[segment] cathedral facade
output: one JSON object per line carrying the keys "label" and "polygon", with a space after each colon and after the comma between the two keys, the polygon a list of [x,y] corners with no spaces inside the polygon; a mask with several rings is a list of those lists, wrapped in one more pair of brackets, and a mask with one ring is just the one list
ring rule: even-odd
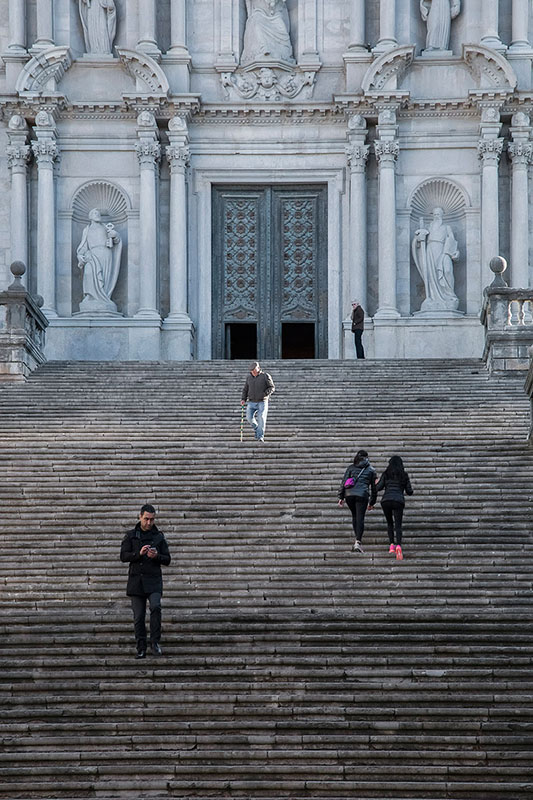
{"label": "cathedral facade", "polygon": [[484,289],[493,279],[488,262],[497,254],[508,259],[507,283],[520,288],[530,287],[532,115],[533,13],[527,0],[39,0],[0,0],[0,139],[0,289],[9,285],[11,261],[25,262],[27,288],[40,298],[48,321],[46,357],[71,360],[168,360],[248,358],[355,358],[350,316],[353,299],[364,307],[366,356],[381,358],[481,357],[484,333],[479,318]]}

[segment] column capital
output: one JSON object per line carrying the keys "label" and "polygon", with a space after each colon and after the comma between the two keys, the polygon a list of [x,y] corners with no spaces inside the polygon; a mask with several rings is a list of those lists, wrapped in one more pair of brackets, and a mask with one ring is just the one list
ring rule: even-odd
{"label": "column capital", "polygon": [[394,167],[398,159],[400,148],[397,140],[388,141],[378,140],[374,143],[374,147],[376,158],[380,167],[385,165]]}
{"label": "column capital", "polygon": [[503,148],[504,142],[504,138],[494,138],[492,139],[481,139],[478,144],[478,156],[484,165],[498,165]]}
{"label": "column capital", "polygon": [[345,148],[348,163],[352,172],[357,172],[362,173],[365,171],[366,165],[370,150],[370,146],[362,143],[349,143]]}
{"label": "column capital", "polygon": [[161,145],[156,140],[141,140],[136,146],[136,151],[141,169],[146,168],[150,168],[155,169],[160,161],[161,155]]}
{"label": "column capital", "polygon": [[190,162],[190,149],[188,145],[172,144],[166,147],[166,155],[172,173],[177,172],[184,172]]}
{"label": "column capital", "polygon": [[532,162],[533,150],[533,142],[528,142],[516,141],[518,142],[513,142],[508,145],[508,154],[514,164],[526,167]]}
{"label": "column capital", "polygon": [[20,144],[12,144],[7,147],[5,152],[8,160],[8,165],[10,169],[21,169],[25,170],[31,158],[31,147],[27,144]]}
{"label": "column capital", "polygon": [[39,167],[53,166],[54,162],[58,160],[60,156],[60,152],[56,142],[52,139],[42,139],[37,141],[33,141],[31,147]]}

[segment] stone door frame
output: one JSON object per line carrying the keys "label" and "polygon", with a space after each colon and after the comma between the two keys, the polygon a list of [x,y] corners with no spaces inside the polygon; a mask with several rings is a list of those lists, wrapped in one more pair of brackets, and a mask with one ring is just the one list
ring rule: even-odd
{"label": "stone door frame", "polygon": [[193,216],[194,222],[194,250],[191,254],[192,278],[190,282],[191,296],[197,333],[197,348],[196,359],[201,360],[212,360],[212,190],[215,185],[235,186],[252,185],[287,185],[322,184],[327,185],[328,233],[327,263],[328,329],[328,359],[341,359],[342,319],[341,297],[342,223],[342,208],[344,185],[344,169],[283,169],[277,160],[277,169],[241,170],[237,168],[213,169],[196,168],[193,172],[193,192],[196,199]]}

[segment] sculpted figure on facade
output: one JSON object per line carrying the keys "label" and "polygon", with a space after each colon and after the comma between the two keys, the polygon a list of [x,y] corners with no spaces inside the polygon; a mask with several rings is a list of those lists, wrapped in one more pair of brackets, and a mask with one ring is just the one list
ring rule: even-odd
{"label": "sculpted figure on facade", "polygon": [[116,31],[116,9],[114,0],[79,0],[79,9],[84,35],[86,51],[89,54],[111,54]]}
{"label": "sculpted figure on facade", "polygon": [[266,59],[269,59],[294,63],[293,51],[289,33],[290,29],[289,15],[286,5],[286,0],[246,0],[247,19],[244,34],[244,44],[241,59],[242,66]]}
{"label": "sculpted figure on facade", "polygon": [[90,211],[89,216],[90,221],[83,231],[82,238],[77,250],[78,266],[83,271],[83,291],[84,297],[80,305],[80,312],[105,312],[117,313],[117,306],[111,299],[111,295],[117,283],[120,267],[122,248],[121,238],[111,223],[103,224],[100,210],[95,208]]}
{"label": "sculpted figure on facade", "polygon": [[444,213],[442,208],[434,208],[432,214],[432,220],[427,229],[424,224],[424,220],[420,218],[420,227],[416,230],[412,243],[412,253],[415,264],[424,282],[426,297],[421,306],[420,312],[447,311],[457,311],[459,302],[454,290],[454,281],[453,262],[459,258],[458,245],[451,227],[443,222]]}
{"label": "sculpted figure on facade", "polygon": [[460,12],[460,0],[420,0],[420,10],[422,18],[427,25],[426,50],[447,50],[449,46],[451,27],[451,20],[458,16]]}

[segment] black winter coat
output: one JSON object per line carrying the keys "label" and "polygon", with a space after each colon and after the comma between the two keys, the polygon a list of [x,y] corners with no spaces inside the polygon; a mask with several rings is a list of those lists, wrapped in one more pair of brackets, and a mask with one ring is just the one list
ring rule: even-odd
{"label": "black winter coat", "polygon": [[[356,465],[353,464],[349,465],[344,474],[338,494],[338,499],[345,499],[345,497],[354,496],[369,499],[369,505],[374,506],[377,498],[376,487],[376,472],[367,459],[365,459]],[[350,487],[345,487],[345,483],[348,478],[352,478],[355,482],[354,486]]]}
{"label": "black winter coat", "polygon": [[378,492],[385,488],[385,491],[381,502],[386,501],[394,501],[405,504],[404,493],[408,495],[413,495],[413,491],[408,474],[405,472],[402,480],[392,479],[384,471],[379,480],[376,488]]}
{"label": "black winter coat", "polygon": [[[130,596],[143,596],[156,592],[162,593],[163,587],[161,565],[169,565],[171,560],[168,545],[163,533],[154,526],[147,532],[143,532],[138,522],[134,529],[126,533],[121,545],[120,558],[121,562],[129,562],[129,570],[126,594]],[[158,557],[150,558],[146,555],[140,556],[140,549],[146,544],[150,544],[158,550]]]}

